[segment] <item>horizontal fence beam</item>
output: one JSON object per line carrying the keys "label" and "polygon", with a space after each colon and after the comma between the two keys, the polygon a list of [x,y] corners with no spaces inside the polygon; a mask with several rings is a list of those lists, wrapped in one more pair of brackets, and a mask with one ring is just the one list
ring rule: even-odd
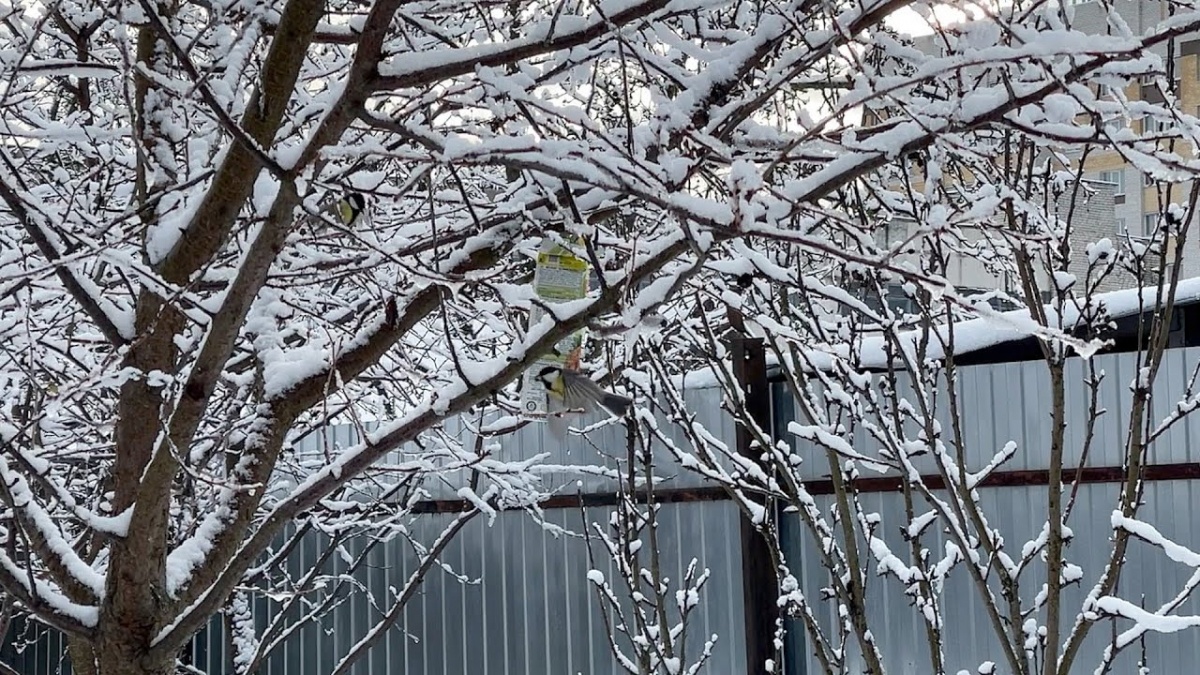
{"label": "horizontal fence beam", "polygon": [[[729,500],[729,495],[724,487],[666,488],[654,490],[653,495],[657,503],[707,502]],[[541,509],[559,509],[615,506],[621,497],[614,492],[558,495],[538,503]],[[1049,484],[1049,469],[996,471],[981,482],[977,487],[1045,486]],[[1125,481],[1125,468],[1118,466],[1071,468],[1063,470],[1064,484],[1120,483]],[[1146,481],[1194,480],[1200,479],[1200,463],[1176,463],[1144,466],[1141,477]],[[880,476],[855,479],[854,486],[859,493],[900,492],[904,481],[900,476]],[[472,507],[472,503],[464,500],[448,499],[444,500],[426,500],[415,503],[414,513],[460,513]],[[834,493],[832,480],[806,480],[804,486],[812,495],[828,495]],[[945,484],[940,475],[922,475],[922,481],[932,490],[945,489]],[[646,491],[637,491],[636,500],[643,502],[646,498]]]}
{"label": "horizontal fence beam", "polygon": [[[693,488],[678,488],[656,489],[653,494],[656,503],[708,502],[726,500],[730,498],[723,487],[695,487]],[[557,495],[537,504],[541,509],[559,509],[615,506],[621,498],[617,492],[610,493],[588,493],[569,495]],[[447,500],[424,500],[416,503],[412,511],[418,513],[460,513],[472,507],[472,503],[462,500],[449,499]],[[637,491],[636,500],[642,502],[646,501],[646,491]]]}
{"label": "horizontal fence beam", "polygon": [[[1024,470],[998,471],[991,474],[976,486],[980,487],[1049,486],[1049,469]],[[1069,485],[1076,482],[1084,484],[1105,483],[1120,483],[1125,481],[1126,470],[1119,466],[1063,468],[1063,483]],[[1143,466],[1142,479],[1148,481],[1185,480],[1200,479],[1200,463],[1178,463]],[[881,476],[855,479],[854,484],[858,492],[868,493],[877,492],[899,492],[904,482],[901,476]],[[805,481],[806,488],[814,495],[833,494],[832,481],[828,480]],[[932,490],[945,490],[945,484],[940,475],[922,475],[922,482]]]}

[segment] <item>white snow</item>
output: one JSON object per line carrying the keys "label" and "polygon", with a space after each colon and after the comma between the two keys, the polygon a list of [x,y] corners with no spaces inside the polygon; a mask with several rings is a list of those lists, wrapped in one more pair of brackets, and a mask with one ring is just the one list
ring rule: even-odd
{"label": "white snow", "polygon": [[1200,616],[1174,615],[1162,615],[1150,612],[1128,601],[1109,596],[1096,599],[1096,607],[1103,612],[1124,617],[1135,621],[1140,628],[1160,633],[1172,633],[1200,626]]}
{"label": "white snow", "polygon": [[[933,330],[941,338],[930,341],[927,358],[944,358],[943,342],[953,329],[955,354],[962,355],[1037,335],[1062,336],[1053,330],[1048,331],[1031,320],[1028,310],[1001,312],[984,310],[988,315],[958,322],[950,326],[943,324]],[[1126,289],[1093,295],[1094,302],[1103,303],[1111,317],[1118,318],[1138,313],[1139,302],[1144,303],[1144,311],[1150,311],[1159,306],[1156,287]],[[859,352],[862,368],[873,369],[887,367],[886,340],[880,336],[863,337]],[[709,366],[673,378],[673,385],[685,389],[699,389],[715,387],[720,381]],[[809,349],[805,353],[817,368],[827,369],[832,366],[834,356],[845,358],[850,354],[844,345],[830,345],[821,350]],[[1180,280],[1174,298],[1176,303],[1200,301],[1200,277]],[[1063,326],[1072,326],[1081,319],[1079,308],[1069,306],[1060,319]],[[1100,345],[1096,341],[1073,340],[1071,344],[1090,357]],[[1051,326],[1061,323],[1057,311],[1047,304],[1045,310]],[[901,341],[913,342],[920,339],[920,331],[900,332]],[[767,352],[768,365],[778,365],[778,359],[773,353]]]}
{"label": "white snow", "polygon": [[1118,510],[1114,510],[1111,516],[1111,524],[1114,529],[1121,529],[1161,549],[1171,560],[1193,568],[1200,568],[1200,554],[1172,541],[1160,533],[1156,528],[1149,524],[1126,516]]}
{"label": "white snow", "polygon": [[0,551],[0,565],[8,576],[16,580],[25,591],[50,607],[52,611],[75,620],[85,626],[96,626],[99,618],[99,608],[91,605],[82,605],[72,602],[56,587],[40,579],[35,578],[33,588],[28,585],[28,576],[25,569],[10,559],[7,553]]}
{"label": "white snow", "polygon": [[489,517],[489,523],[494,522],[497,515],[497,511],[473,490],[470,487],[464,486],[457,491],[457,495],[464,500],[468,502],[479,511]]}
{"label": "white snow", "polygon": [[44,550],[55,557],[57,561],[79,584],[88,589],[96,599],[104,598],[105,586],[105,578],[80,557],[51,515],[44,510],[25,477],[10,468],[7,458],[0,454],[0,477],[7,485],[13,508],[19,512],[27,527],[31,527],[44,542]]}
{"label": "white snow", "polygon": [[[232,515],[232,511],[224,504],[211,510],[192,535],[185,539],[172,551],[168,555],[166,563],[166,591],[172,597],[191,580],[192,572],[201,565],[211,550],[215,536],[223,529]],[[232,496],[226,488],[225,497],[228,501]]]}

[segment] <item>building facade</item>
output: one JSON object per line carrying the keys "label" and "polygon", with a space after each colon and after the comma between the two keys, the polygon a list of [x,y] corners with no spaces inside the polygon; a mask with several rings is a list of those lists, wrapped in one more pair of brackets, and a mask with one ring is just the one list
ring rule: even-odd
{"label": "building facade", "polygon": [[[1153,171],[1144,171],[1116,150],[1097,145],[1083,158],[1076,152],[1070,168],[1079,170],[1093,191],[1071,216],[1073,250],[1082,253],[1090,243],[1106,236],[1122,246],[1153,238],[1162,225],[1168,204],[1187,205],[1192,182],[1174,183]],[[1143,77],[1120,92],[1096,91],[1099,96],[1122,97],[1130,103],[1125,109],[1143,112],[1136,102],[1157,104],[1176,101],[1166,109],[1200,118],[1200,34],[1188,34],[1179,39],[1161,43],[1151,50],[1163,60],[1160,74]],[[1110,12],[1114,11],[1135,35],[1149,31],[1170,16],[1170,3],[1162,0],[1071,0],[1063,6],[1063,17],[1068,26],[1085,34],[1096,35],[1110,32]],[[1142,134],[1162,134],[1162,144],[1185,158],[1195,155],[1189,141],[1178,137],[1169,139],[1177,123],[1159,114],[1136,117],[1128,114],[1105,124],[1111,131],[1125,127]],[[951,282],[969,287],[1011,288],[1009,281],[989,274],[976,263],[964,259]],[[1182,278],[1200,275],[1200,237],[1193,226],[1190,238],[1183,243]],[[1116,273],[1099,288],[1103,291],[1133,287],[1138,283],[1129,273]],[[916,36],[915,46],[928,53],[938,53],[945,45],[934,36]],[[1085,265],[1081,260],[1072,266],[1071,273],[1081,273]],[[1062,204],[1055,207],[1064,218],[1068,209]]]}
{"label": "building facade", "polygon": [[[1166,203],[1186,201],[1190,183],[1176,184],[1170,188],[1151,174],[1142,171],[1117,152],[1100,149],[1087,158],[1083,168],[1088,178],[1114,185],[1115,225],[1118,232],[1128,232],[1134,236],[1151,236],[1157,228]],[[1160,44],[1152,51],[1163,60],[1163,73],[1158,77],[1144,77],[1121,92],[1128,100],[1162,104],[1170,96],[1179,112],[1195,116],[1200,110],[1200,35],[1192,34],[1181,39]],[[1158,0],[1116,0],[1110,4],[1134,34],[1144,33],[1169,17],[1169,3]],[[1070,4],[1071,26],[1086,34],[1105,34],[1109,29],[1107,3],[1090,0]],[[1143,134],[1170,132],[1171,122],[1158,118],[1144,117],[1138,120],[1123,120],[1119,122]],[[1171,149],[1187,157],[1193,153],[1187,143],[1177,141]]]}

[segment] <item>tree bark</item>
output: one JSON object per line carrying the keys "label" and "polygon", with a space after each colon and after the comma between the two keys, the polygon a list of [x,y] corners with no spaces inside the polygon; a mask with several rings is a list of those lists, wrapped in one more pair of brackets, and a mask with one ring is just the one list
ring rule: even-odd
{"label": "tree bark", "polygon": [[1056,675],[1060,651],[1062,571],[1064,567],[1064,549],[1062,499],[1062,483],[1064,444],[1066,425],[1064,370],[1063,361],[1056,356],[1049,364],[1052,392],[1052,437],[1050,453],[1048,494],[1048,536],[1046,548],[1047,572],[1047,601],[1045,655],[1043,666],[1043,675]]}
{"label": "tree bark", "polygon": [[174,675],[175,670],[173,661],[154,663],[148,663],[142,658],[143,650],[137,648],[129,649],[130,645],[115,643],[102,644],[98,650],[98,668],[95,675]]}
{"label": "tree bark", "polygon": [[88,641],[75,637],[69,637],[67,652],[74,675],[98,675],[94,648]]}

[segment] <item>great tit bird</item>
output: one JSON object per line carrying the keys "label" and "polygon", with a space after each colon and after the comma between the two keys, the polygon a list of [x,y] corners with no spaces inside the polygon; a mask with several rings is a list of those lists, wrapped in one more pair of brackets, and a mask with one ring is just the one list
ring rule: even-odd
{"label": "great tit bird", "polygon": [[361,193],[355,192],[349,192],[337,203],[337,209],[338,215],[344,224],[348,226],[354,224],[362,214],[366,207],[366,199]]}
{"label": "great tit bird", "polygon": [[602,409],[617,417],[623,417],[628,414],[632,402],[629,398],[606,391],[585,375],[577,371],[553,366],[547,366],[540,370],[536,379],[544,386],[553,402],[560,404],[568,410],[581,409],[591,412]]}

